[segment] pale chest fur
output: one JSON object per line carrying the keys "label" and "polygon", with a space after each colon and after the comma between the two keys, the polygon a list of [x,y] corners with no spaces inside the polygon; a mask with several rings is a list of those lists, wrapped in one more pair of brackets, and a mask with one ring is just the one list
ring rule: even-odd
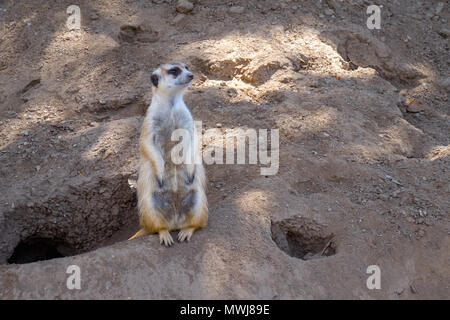
{"label": "pale chest fur", "polygon": [[176,139],[177,134],[173,135],[176,130],[180,133],[185,132],[189,132],[190,135],[193,135],[194,122],[190,113],[186,106],[182,105],[178,105],[170,108],[161,109],[150,113],[148,121],[149,121],[150,130],[154,132],[153,141],[152,141],[159,150],[161,150],[163,158],[168,165],[172,165],[171,152],[175,145],[179,143]]}

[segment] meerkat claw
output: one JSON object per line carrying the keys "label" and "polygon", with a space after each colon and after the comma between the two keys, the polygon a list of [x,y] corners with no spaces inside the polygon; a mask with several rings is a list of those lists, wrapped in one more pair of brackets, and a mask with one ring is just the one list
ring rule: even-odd
{"label": "meerkat claw", "polygon": [[171,246],[173,243],[173,239],[169,232],[167,230],[163,230],[159,232],[160,245],[161,244],[163,244],[167,246]]}
{"label": "meerkat claw", "polygon": [[165,185],[165,183],[163,179],[161,177],[161,179],[157,177],[156,179],[159,187],[161,190]]}
{"label": "meerkat claw", "polygon": [[181,243],[182,242],[185,240],[188,242],[189,242],[195,230],[194,228],[187,228],[180,230],[180,231],[178,235],[178,239]]}

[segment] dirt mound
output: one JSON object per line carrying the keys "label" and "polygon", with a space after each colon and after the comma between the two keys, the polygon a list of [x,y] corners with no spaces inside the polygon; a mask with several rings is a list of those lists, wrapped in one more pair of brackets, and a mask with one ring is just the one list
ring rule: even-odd
{"label": "dirt mound", "polygon": [[377,70],[381,77],[400,85],[405,85],[416,86],[418,80],[426,77],[419,71],[414,69],[407,64],[403,63],[401,58],[397,56],[393,56],[391,51],[387,45],[373,36],[368,32],[354,31],[342,29],[344,30],[326,31],[322,32],[319,37],[326,43],[332,45],[347,63],[342,64],[344,69],[354,69],[358,67],[371,68]]}

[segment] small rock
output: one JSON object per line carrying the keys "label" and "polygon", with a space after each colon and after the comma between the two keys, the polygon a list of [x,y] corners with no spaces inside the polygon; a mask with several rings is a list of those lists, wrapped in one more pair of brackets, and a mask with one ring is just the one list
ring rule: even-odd
{"label": "small rock", "polygon": [[36,171],[38,171],[39,172],[41,168],[41,166],[39,165],[35,167]]}
{"label": "small rock", "polygon": [[411,292],[414,294],[418,293],[417,292],[417,291],[416,287],[412,284],[411,283],[410,288]]}
{"label": "small rock", "polygon": [[179,23],[183,20],[186,15],[181,13],[180,13],[176,15],[172,22],[173,25],[174,23],[174,25]]}
{"label": "small rock", "polygon": [[176,7],[176,11],[180,13],[188,13],[192,11],[194,7],[194,5],[190,2],[186,0],[179,0]]}
{"label": "small rock", "polygon": [[422,105],[420,104],[412,104],[407,106],[406,111],[412,113],[416,113],[424,111],[424,109]]}
{"label": "small rock", "polygon": [[382,58],[386,58],[390,56],[391,55],[391,51],[389,47],[383,42],[379,43],[375,46],[375,52],[378,57]]}
{"label": "small rock", "polygon": [[436,7],[435,10],[435,14],[438,15],[440,14],[443,9],[445,5],[443,2],[438,2]]}
{"label": "small rock", "polygon": [[425,231],[423,229],[419,229],[417,232],[418,236],[421,238],[425,235]]}
{"label": "small rock", "polygon": [[446,77],[448,78],[442,78],[439,80],[438,81],[438,85],[445,89],[450,90],[450,77]]}
{"label": "small rock", "polygon": [[397,288],[399,289],[395,290],[395,292],[397,295],[401,295],[404,291],[404,289],[402,288]]}
{"label": "small rock", "polygon": [[104,155],[103,158],[103,160],[107,159],[112,153],[112,151],[111,150],[107,150]]}
{"label": "small rock", "polygon": [[416,113],[420,112],[424,110],[424,106],[423,106],[421,101],[418,100],[413,98],[407,97],[405,102],[407,107],[406,109],[407,111],[412,113]]}
{"label": "small rock", "polygon": [[325,9],[324,13],[326,14],[324,15],[330,16],[334,14],[334,11],[331,9],[327,8],[328,9]]}
{"label": "small rock", "polygon": [[220,123],[216,123],[216,127],[218,128],[222,128],[222,124]]}
{"label": "small rock", "polygon": [[450,35],[450,29],[446,28],[445,28],[440,30],[439,29],[438,34],[441,36],[445,38],[448,38]]}
{"label": "small rock", "polygon": [[434,15],[434,13],[433,12],[430,12],[426,13],[425,17],[428,19],[431,19]]}
{"label": "small rock", "polygon": [[25,131],[24,134],[24,136],[29,136],[29,132],[27,131]]}
{"label": "small rock", "polygon": [[231,8],[230,6],[229,12],[232,14],[240,14],[244,13],[245,9],[244,7],[240,6],[232,6]]}

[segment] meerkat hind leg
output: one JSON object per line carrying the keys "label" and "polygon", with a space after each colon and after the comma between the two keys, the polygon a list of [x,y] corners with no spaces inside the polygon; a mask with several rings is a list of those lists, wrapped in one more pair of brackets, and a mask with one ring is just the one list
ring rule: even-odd
{"label": "meerkat hind leg", "polygon": [[178,234],[178,239],[181,243],[182,242],[185,240],[188,242],[189,242],[195,230],[195,228],[191,228],[193,227],[189,228],[185,228],[180,230]]}
{"label": "meerkat hind leg", "polygon": [[159,231],[159,234],[160,244],[163,244],[167,246],[171,246],[174,242],[172,237],[167,229],[166,229]]}

